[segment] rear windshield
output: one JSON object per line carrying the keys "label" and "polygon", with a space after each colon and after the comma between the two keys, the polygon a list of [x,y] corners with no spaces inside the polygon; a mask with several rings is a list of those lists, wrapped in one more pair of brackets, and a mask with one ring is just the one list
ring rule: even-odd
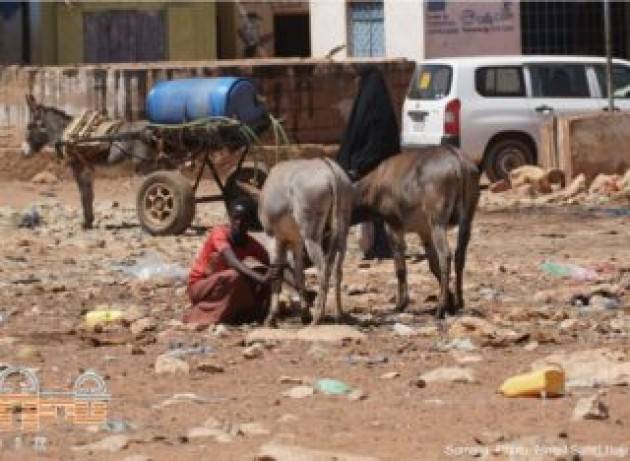
{"label": "rear windshield", "polygon": [[451,86],[452,74],[452,70],[451,66],[445,65],[422,65],[418,66],[412,78],[408,93],[408,99],[425,100],[437,100],[443,98],[449,94]]}

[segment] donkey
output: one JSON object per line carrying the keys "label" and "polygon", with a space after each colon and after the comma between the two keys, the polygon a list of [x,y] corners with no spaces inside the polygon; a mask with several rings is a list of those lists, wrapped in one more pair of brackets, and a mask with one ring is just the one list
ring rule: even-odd
{"label": "donkey", "polygon": [[[336,318],[339,322],[342,317],[341,287],[342,271],[351,216],[353,195],[352,185],[348,177],[338,164],[326,158],[291,160],[279,163],[271,169],[259,197],[259,217],[266,233],[275,239],[273,264],[279,266],[286,265],[287,250],[291,250],[294,261],[294,280],[300,296],[302,321],[306,324],[311,316],[307,303],[304,276],[304,247],[312,263],[318,268],[319,291],[311,324],[317,324],[323,319],[331,271],[334,265],[336,297]],[[278,308],[278,300],[282,279],[273,284],[271,307],[265,325],[275,325]],[[328,226],[329,234],[324,245],[324,231]]]}
{"label": "donkey", "polygon": [[[406,265],[405,260],[405,233],[415,232],[419,235],[428,259],[430,269],[440,284],[440,293],[436,316],[440,320],[446,311],[450,313],[463,308],[463,274],[467,249],[470,239],[472,223],[479,198],[479,184],[480,174],[477,166],[467,160],[459,150],[449,146],[435,146],[408,151],[391,157],[355,184],[355,206],[352,219],[353,223],[364,219],[371,214],[383,216],[392,245],[398,288],[396,310],[403,311],[409,302]],[[449,288],[449,281],[452,259],[447,237],[447,227],[459,226],[455,262],[456,290],[454,298]]]}
{"label": "donkey", "polygon": [[[94,199],[93,184],[93,177],[94,165],[105,160],[107,164],[116,164],[127,156],[131,156],[137,167],[149,161],[155,153],[148,139],[135,139],[113,142],[105,152],[96,152],[92,149],[83,149],[79,146],[68,150],[69,163],[80,194],[84,219],[83,226],[86,230],[91,228],[94,220],[93,203]],[[26,100],[29,110],[29,121],[27,127],[26,139],[22,144],[22,153],[27,156],[40,152],[47,145],[52,145],[61,140],[64,131],[71,121],[72,117],[59,109],[38,103],[32,95],[28,94]],[[123,122],[118,131],[123,132],[144,130],[148,124],[145,120],[136,122]]]}

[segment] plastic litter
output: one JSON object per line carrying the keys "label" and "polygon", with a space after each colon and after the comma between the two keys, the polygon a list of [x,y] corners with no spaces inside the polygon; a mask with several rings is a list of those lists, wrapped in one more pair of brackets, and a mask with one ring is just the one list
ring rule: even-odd
{"label": "plastic litter", "polygon": [[99,324],[102,325],[115,322],[121,319],[123,315],[123,311],[116,309],[96,309],[91,311],[90,311],[85,314],[85,322],[86,326],[92,328]]}
{"label": "plastic litter", "polygon": [[25,212],[22,216],[18,224],[18,228],[25,228],[32,229],[40,225],[42,222],[41,216],[34,206],[30,211]]}
{"label": "plastic litter", "polygon": [[203,344],[200,345],[196,344],[190,347],[186,347],[184,343],[176,341],[169,344],[169,350],[166,354],[172,357],[180,357],[190,355],[202,355],[212,353],[216,350],[211,346]]}
{"label": "plastic litter", "polygon": [[563,369],[558,367],[547,367],[528,373],[515,376],[507,379],[498,390],[508,397],[534,397],[538,396],[549,397],[564,395],[565,379],[565,374]]}
{"label": "plastic litter", "polygon": [[142,280],[148,280],[154,278],[171,278],[181,280],[185,280],[188,274],[187,270],[178,264],[166,263],[160,255],[156,253],[148,253],[131,264],[127,265],[119,265],[118,269],[124,273]]}
{"label": "plastic litter", "polygon": [[348,385],[338,380],[325,378],[316,381],[314,386],[317,391],[327,395],[342,395],[350,393],[353,390]]}
{"label": "plastic litter", "polygon": [[384,364],[389,361],[388,357],[382,354],[378,354],[374,356],[364,356],[355,354],[351,354],[344,357],[343,361],[349,365],[355,365],[361,363],[365,364],[367,366],[371,366],[379,364]]}
{"label": "plastic litter", "polygon": [[127,422],[123,420],[110,420],[103,423],[102,428],[104,430],[111,433],[123,433],[128,431],[132,429],[132,426]]}
{"label": "plastic litter", "polygon": [[550,275],[558,277],[566,277],[581,281],[590,281],[599,279],[597,272],[591,269],[571,264],[566,264],[546,261],[540,266],[542,271]]}

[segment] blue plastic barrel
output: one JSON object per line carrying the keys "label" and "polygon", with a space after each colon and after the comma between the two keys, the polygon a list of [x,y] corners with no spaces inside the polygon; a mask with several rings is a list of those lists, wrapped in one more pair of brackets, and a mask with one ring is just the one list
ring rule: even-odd
{"label": "blue plastic barrel", "polygon": [[216,78],[199,78],[181,79],[159,82],[150,90],[146,102],[146,113],[150,122],[164,124],[177,124],[213,116],[222,116],[235,118],[247,124],[257,124],[266,114],[266,108],[256,100],[256,88],[249,79],[234,77],[218,77]]}

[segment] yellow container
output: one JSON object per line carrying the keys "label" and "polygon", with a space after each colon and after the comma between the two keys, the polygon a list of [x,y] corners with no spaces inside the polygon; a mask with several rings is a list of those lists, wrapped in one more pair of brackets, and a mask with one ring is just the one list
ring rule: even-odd
{"label": "yellow container", "polygon": [[503,394],[508,397],[512,397],[553,396],[564,395],[565,374],[563,369],[558,367],[546,367],[541,369],[528,373],[508,378],[502,385],[499,390]]}
{"label": "yellow container", "polygon": [[123,313],[121,310],[107,309],[102,310],[96,310],[90,311],[85,314],[85,325],[91,328],[99,324],[102,325],[109,323],[114,322],[118,320],[122,317]]}

